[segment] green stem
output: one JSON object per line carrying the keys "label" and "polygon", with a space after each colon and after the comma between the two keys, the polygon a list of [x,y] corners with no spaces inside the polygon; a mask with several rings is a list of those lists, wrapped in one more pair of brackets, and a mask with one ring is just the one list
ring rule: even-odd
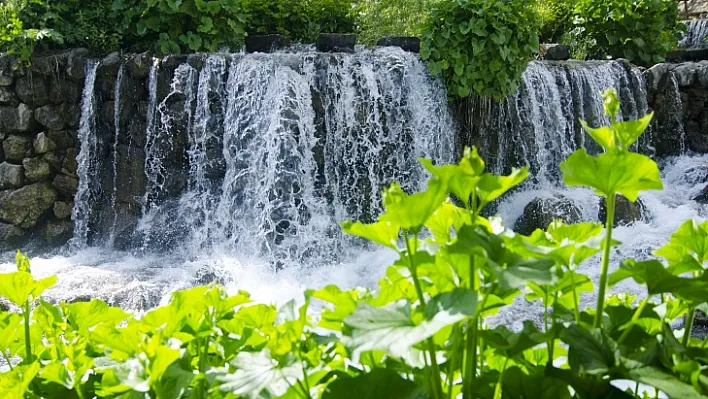
{"label": "green stem", "polygon": [[30,325],[30,302],[28,298],[24,305],[24,313],[23,311],[24,321],[25,345],[26,355],[25,364],[30,364],[32,361],[32,350],[31,346]]}
{"label": "green stem", "polygon": [[494,399],[501,399],[502,395],[502,388],[503,376],[506,369],[509,358],[507,356],[504,363],[504,364],[499,376],[496,386],[495,385]]}
{"label": "green stem", "polygon": [[574,311],[574,315],[576,324],[580,323],[580,316],[577,291],[574,279],[574,272],[573,270],[569,268],[570,277],[572,286],[573,293]]}
{"label": "green stem", "polygon": [[[550,339],[549,352],[549,358],[551,362],[554,360],[555,338]],[[552,313],[551,316],[551,329],[552,331],[555,327],[556,322],[556,318],[554,313]],[[558,292],[554,292],[554,303],[555,305],[558,301]]]}
{"label": "green stem", "polygon": [[452,391],[455,373],[455,368],[457,360],[458,349],[460,341],[461,335],[461,330],[459,325],[455,325],[453,328],[453,339],[451,355],[450,361],[448,367],[447,379],[448,399],[453,399],[453,395]]}
{"label": "green stem", "polygon": [[84,396],[81,390],[81,388],[82,387],[78,386],[74,388],[76,389],[75,390],[79,399],[84,399]]}
{"label": "green stem", "polygon": [[[477,357],[477,346],[478,334],[477,315],[473,320],[469,320],[468,322],[465,365],[465,373],[463,381],[464,389],[464,399],[472,399],[472,391],[476,377]],[[470,289],[474,291],[476,288],[476,280],[477,274],[474,255],[471,255],[470,262],[470,273],[469,277],[470,283]]]}
{"label": "green stem", "polygon": [[639,318],[643,312],[649,300],[649,295],[643,300],[638,308],[635,312],[630,322],[630,324],[624,331],[617,342],[620,345],[629,335],[634,325]]}
{"label": "green stem", "polygon": [[689,345],[692,330],[695,316],[696,309],[692,307],[690,307],[686,323],[686,326],[684,334],[682,341],[682,343],[684,347],[688,347]]}
{"label": "green stem", "polygon": [[[413,247],[410,245],[408,232],[404,232],[404,237],[409,260],[409,267],[414,284],[422,309],[425,309],[426,303],[423,291],[417,273],[417,269],[413,257],[414,251],[417,251],[417,235],[414,234],[413,239]],[[439,366],[436,357],[435,345],[432,337],[427,339],[427,343],[430,359],[431,369],[431,383],[433,386],[433,390],[437,399],[443,399],[444,395],[442,389],[442,380]]]}
{"label": "green stem", "polygon": [[12,369],[13,371],[13,367],[11,362],[4,350],[2,352],[3,357],[7,363],[11,371]]}
{"label": "green stem", "polygon": [[638,393],[639,387],[640,385],[638,381],[635,385],[634,396],[637,397],[638,397]]}
{"label": "green stem", "polygon": [[604,251],[602,261],[602,267],[600,281],[599,292],[597,300],[597,305],[594,324],[594,328],[602,328],[602,323],[604,311],[604,306],[607,283],[609,267],[611,245],[614,220],[616,196],[614,192],[608,196],[607,201],[606,235],[604,245]]}

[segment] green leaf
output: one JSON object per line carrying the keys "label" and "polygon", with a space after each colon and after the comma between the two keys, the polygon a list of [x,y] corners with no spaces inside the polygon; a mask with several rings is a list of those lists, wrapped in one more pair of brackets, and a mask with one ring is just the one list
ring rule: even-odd
{"label": "green leaf", "polygon": [[89,330],[98,325],[103,323],[107,323],[111,325],[116,325],[129,317],[128,313],[119,308],[110,306],[101,300],[92,298],[91,302],[80,302],[69,304],[64,306],[64,310],[68,320],[80,333],[88,335]]}
{"label": "green leaf", "polygon": [[511,189],[517,186],[527,178],[528,174],[528,168],[525,167],[521,169],[514,169],[509,176],[497,176],[489,174],[485,174],[479,182],[477,194],[482,204],[488,204],[500,197]]}
{"label": "green leaf", "polygon": [[22,271],[6,274],[0,274],[0,296],[6,298],[19,307],[22,307],[26,300],[33,300],[39,298],[43,291],[56,284],[57,277],[53,276],[40,280],[34,280],[30,273]]}
{"label": "green leaf", "polygon": [[640,119],[622,122],[615,122],[613,125],[613,129],[616,137],[623,149],[627,149],[638,140],[641,135],[648,127],[653,117],[653,112]]}
{"label": "green leaf", "polygon": [[358,222],[354,222],[348,221],[341,223],[342,228],[345,233],[364,238],[368,240],[398,251],[398,240],[400,229],[398,225],[387,220],[382,220],[372,224],[365,224]]}
{"label": "green leaf", "polygon": [[569,186],[585,186],[593,188],[596,193],[605,197],[618,193],[623,195],[632,202],[636,201],[640,191],[651,190],[662,190],[663,186],[658,167],[655,162],[646,156],[634,153],[613,151],[606,152],[596,157],[588,155],[584,148],[575,152],[565,161],[561,163],[561,169],[564,175],[564,182]]}
{"label": "green leaf", "polygon": [[430,217],[447,198],[447,182],[435,177],[428,181],[428,188],[422,192],[410,195],[406,194],[397,183],[392,184],[384,193],[384,206],[387,212],[380,217],[380,221],[387,221],[394,225],[413,232],[418,232],[425,224]]}
{"label": "green leaf", "polygon": [[616,343],[602,333],[601,329],[586,329],[577,325],[572,325],[561,333],[561,340],[570,346],[568,358],[571,370],[580,374],[599,375],[606,374],[618,364],[620,359],[619,350]]}
{"label": "green leaf", "polygon": [[511,367],[504,372],[503,379],[503,388],[502,398],[507,399],[570,399],[571,397],[568,384],[561,380],[547,377],[542,374],[529,375],[525,373],[518,367]]}
{"label": "green leaf", "polygon": [[681,381],[673,376],[663,372],[653,367],[640,367],[636,368],[629,368],[627,374],[632,380],[652,386],[666,393],[671,398],[700,399],[705,399],[705,397],[696,391],[694,387]]}
{"label": "green leaf", "polygon": [[614,140],[615,140],[614,134],[611,127],[605,126],[598,128],[593,128],[588,125],[584,120],[579,120],[584,130],[599,144],[606,150],[613,148],[615,144]]}
{"label": "green leaf", "polygon": [[18,250],[16,254],[16,266],[18,271],[24,272],[31,273],[30,266],[29,258]]}
{"label": "green leaf", "polygon": [[[691,262],[691,265],[687,271],[695,270],[695,267],[703,268],[703,263],[708,257],[708,222],[699,224],[692,220],[688,220],[680,226],[677,230],[671,237],[669,243],[654,252],[655,255],[665,258],[671,266],[676,266],[685,264]],[[692,263],[690,258],[694,258]]]}
{"label": "green leaf", "polygon": [[39,371],[41,366],[37,361],[29,365],[16,366],[10,371],[1,375],[0,382],[0,397],[5,398],[24,398],[31,383]]}
{"label": "green leaf", "polygon": [[303,365],[290,359],[282,365],[271,357],[268,350],[254,353],[246,352],[240,352],[231,363],[236,369],[235,373],[219,375],[216,379],[222,383],[219,387],[220,391],[255,399],[261,397],[262,392],[266,392],[270,395],[276,397],[284,394],[290,385],[294,385],[298,381],[304,379]]}
{"label": "green leaf", "polygon": [[577,393],[582,393],[579,396],[580,399],[635,399],[635,397],[613,386],[608,381],[604,381],[596,378],[579,376],[570,370],[562,370],[550,366],[545,369],[545,376],[560,379],[570,384]]}
{"label": "green leaf", "polygon": [[328,385],[321,399],[377,399],[381,398],[392,399],[421,399],[425,398],[424,392],[413,382],[404,378],[399,374],[392,370],[383,368],[375,368],[369,373],[359,375],[353,378],[341,378],[336,380]]}
{"label": "green leaf", "polygon": [[533,325],[532,321],[525,321],[523,330],[517,333],[509,331],[506,326],[499,326],[492,330],[483,330],[478,333],[483,338],[485,343],[499,352],[508,358],[512,358],[528,349],[532,348],[541,343],[547,342],[549,335],[541,332]]}
{"label": "green leaf", "polygon": [[210,33],[214,27],[214,23],[213,19],[207,16],[202,16],[200,19],[200,24],[198,27],[198,32],[205,33]]}
{"label": "green leaf", "polygon": [[75,379],[74,378],[74,373],[67,369],[66,365],[56,360],[43,366],[40,375],[41,378],[47,381],[59,384],[70,390],[74,388]]}

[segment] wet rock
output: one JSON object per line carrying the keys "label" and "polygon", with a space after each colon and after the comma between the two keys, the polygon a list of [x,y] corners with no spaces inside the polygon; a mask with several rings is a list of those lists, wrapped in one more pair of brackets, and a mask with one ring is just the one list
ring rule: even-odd
{"label": "wet rock", "polygon": [[695,84],[697,77],[697,71],[703,67],[700,64],[692,62],[687,63],[679,64],[673,71],[677,79],[678,83],[680,87],[691,87]]}
{"label": "wet rock", "polygon": [[11,86],[14,82],[14,78],[11,76],[7,74],[5,70],[0,70],[0,87],[7,87]]}
{"label": "wet rock", "polygon": [[569,46],[561,44],[551,44],[546,47],[545,52],[544,59],[551,61],[565,61],[570,59],[571,55]]}
{"label": "wet rock", "polygon": [[4,195],[0,199],[0,219],[4,221],[25,229],[34,227],[43,218],[46,213],[52,209],[57,197],[57,193],[49,183],[36,183],[21,188]]}
{"label": "wet rock", "polygon": [[[630,225],[642,219],[642,212],[644,207],[641,201],[631,202],[623,196],[617,194],[616,199],[614,222],[615,226],[625,226]],[[607,217],[606,202],[606,198],[601,198],[600,203],[600,210],[598,216],[598,220],[603,223],[605,222]]]}
{"label": "wet rock", "polygon": [[4,87],[0,87],[0,105],[16,105],[19,101],[18,97],[15,94],[11,89]]}
{"label": "wet rock", "polygon": [[405,51],[416,53],[420,53],[420,39],[416,37],[389,36],[388,36],[383,38],[382,38],[377,42],[377,46],[386,47],[399,47]]}
{"label": "wet rock", "polygon": [[151,68],[153,64],[153,59],[152,54],[148,53],[140,53],[142,54],[137,54],[127,60],[126,64],[125,64],[130,74],[135,78],[140,79],[144,79],[148,77]]}
{"label": "wet rock", "polygon": [[[25,232],[20,228],[11,224],[4,223],[0,222],[0,250],[13,250],[18,249],[17,247],[21,245],[24,240],[25,236]],[[2,308],[2,303],[0,303],[0,308]]]}
{"label": "wet rock", "polygon": [[0,163],[0,189],[18,188],[24,186],[24,171],[23,166],[17,165],[8,164],[7,162]]}
{"label": "wet rock", "polygon": [[50,78],[49,85],[50,101],[55,104],[79,104],[81,99],[81,89],[78,84],[62,77],[60,78]]}
{"label": "wet rock", "polygon": [[161,66],[166,69],[172,71],[176,69],[181,65],[186,63],[188,59],[188,55],[175,55],[171,54],[164,57],[161,62]]}
{"label": "wet rock", "polygon": [[543,198],[541,197],[536,198],[526,206],[522,215],[516,222],[514,229],[517,233],[528,235],[532,234],[535,230],[540,229],[544,230],[552,223],[554,219],[560,219],[566,223],[578,223],[581,219],[581,212],[573,203],[570,199],[560,195],[554,195],[556,196]]}
{"label": "wet rock", "polygon": [[317,50],[321,52],[340,52],[353,53],[357,40],[357,36],[354,34],[327,34],[324,33],[320,34],[316,44]]}
{"label": "wet rock", "polygon": [[25,178],[30,182],[37,182],[46,180],[50,180],[53,174],[50,166],[47,162],[40,158],[24,158],[23,163]]}
{"label": "wet rock", "polygon": [[140,206],[144,194],[147,181],[144,170],[145,158],[144,149],[126,144],[119,144],[117,151],[118,167],[116,179],[117,191],[117,196],[116,200],[122,203],[130,204],[136,206]]}
{"label": "wet rock", "polygon": [[30,70],[32,73],[36,73],[40,75],[47,76],[55,74],[66,67],[66,60],[68,56],[68,52],[64,52],[52,55],[36,55],[32,57],[31,62]]}
{"label": "wet rock", "polygon": [[116,77],[122,61],[122,59],[119,52],[113,52],[106,56],[100,63],[97,71],[97,75],[105,77],[107,76]]}
{"label": "wet rock", "polygon": [[246,51],[250,53],[258,52],[263,53],[270,53],[291,46],[292,43],[290,39],[282,35],[272,34],[274,35],[267,35],[247,36],[245,40]]}
{"label": "wet rock", "polygon": [[52,186],[63,196],[67,198],[74,198],[75,195],[78,188],[79,182],[78,178],[73,177],[62,174],[58,174],[52,181]]}
{"label": "wet rock", "polygon": [[61,170],[62,166],[62,159],[54,152],[50,152],[43,155],[42,158],[47,164],[49,164],[53,172],[57,172]]}
{"label": "wet rock", "polygon": [[669,83],[674,65],[666,63],[662,63],[654,66],[646,70],[643,74],[646,80],[647,87],[653,91],[662,91],[666,89]]}
{"label": "wet rock", "polygon": [[33,131],[35,126],[34,117],[34,112],[25,104],[20,104],[16,106],[6,106],[0,107],[0,122],[3,131],[7,132],[24,133]]}
{"label": "wet rock", "polygon": [[704,187],[702,191],[695,197],[692,199],[695,201],[702,204],[708,204],[708,186]]}
{"label": "wet rock", "polygon": [[62,168],[63,173],[70,175],[76,175],[78,167],[77,157],[80,151],[74,148],[70,148],[66,150],[66,155],[62,164]]}
{"label": "wet rock", "polygon": [[56,144],[58,150],[62,150],[73,149],[77,147],[78,143],[78,132],[74,131],[51,131],[46,133],[46,137]]}
{"label": "wet rock", "polygon": [[195,274],[193,281],[192,281],[194,285],[208,285],[214,283],[221,285],[225,285],[226,281],[223,277],[219,275],[218,271],[211,268],[207,266],[203,266]]}
{"label": "wet rock", "polygon": [[45,79],[38,75],[27,75],[16,80],[15,87],[15,91],[20,100],[24,103],[31,104],[35,106],[42,106],[49,103],[49,87]]}
{"label": "wet rock", "polygon": [[72,50],[69,54],[67,62],[67,69],[66,71],[69,78],[77,82],[82,82],[85,78],[85,66],[86,62],[89,57],[90,53],[88,49],[82,48]]}
{"label": "wet rock", "polygon": [[36,154],[45,154],[52,151],[56,150],[57,146],[55,142],[48,137],[45,133],[39,133],[33,142],[33,149]]}
{"label": "wet rock", "polygon": [[69,220],[56,220],[47,222],[41,229],[41,235],[50,246],[59,246],[67,243],[73,237],[73,222]]}
{"label": "wet rock", "polygon": [[34,113],[35,120],[40,124],[50,130],[58,131],[63,129],[65,125],[64,121],[57,109],[54,105],[48,105],[36,109]]}
{"label": "wet rock", "polygon": [[73,202],[65,201],[57,201],[54,205],[53,209],[55,217],[60,220],[69,218],[72,216],[73,206]]}
{"label": "wet rock", "polygon": [[72,128],[78,128],[80,122],[81,108],[80,103],[65,103],[60,105],[58,109],[60,115],[67,125]]}
{"label": "wet rock", "polygon": [[22,163],[22,161],[31,150],[32,146],[32,140],[28,137],[23,136],[9,135],[3,142],[3,150],[6,160],[16,164]]}
{"label": "wet rock", "polygon": [[100,120],[104,122],[110,126],[113,126],[115,121],[115,101],[105,101],[99,113]]}

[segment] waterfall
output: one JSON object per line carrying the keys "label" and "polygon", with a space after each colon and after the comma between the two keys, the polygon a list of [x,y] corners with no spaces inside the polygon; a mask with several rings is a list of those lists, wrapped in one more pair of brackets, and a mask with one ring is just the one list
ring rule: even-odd
{"label": "waterfall", "polygon": [[708,20],[702,19],[693,20],[685,21],[685,23],[687,30],[683,37],[679,42],[679,48],[701,48],[706,47],[706,37],[708,37]]}
{"label": "waterfall", "polygon": [[114,123],[113,158],[113,173],[112,180],[113,190],[111,200],[111,207],[113,211],[113,223],[111,229],[111,233],[108,242],[113,243],[115,238],[114,234],[115,228],[118,222],[118,211],[116,205],[116,201],[118,194],[118,189],[117,185],[118,179],[118,147],[120,135],[121,107],[122,101],[121,94],[121,90],[124,72],[124,66],[121,64],[119,68],[114,87],[114,94],[115,98],[114,105]]}
{"label": "waterfall", "polygon": [[96,107],[95,86],[96,74],[99,62],[90,61],[85,65],[86,75],[82,98],[82,107],[78,135],[80,143],[80,151],[77,157],[77,174],[79,178],[79,183],[71,218],[75,224],[74,230],[73,245],[79,247],[88,245],[89,227],[89,220],[93,196],[93,193],[99,190],[97,177],[98,173],[99,158],[97,158],[96,115]]}

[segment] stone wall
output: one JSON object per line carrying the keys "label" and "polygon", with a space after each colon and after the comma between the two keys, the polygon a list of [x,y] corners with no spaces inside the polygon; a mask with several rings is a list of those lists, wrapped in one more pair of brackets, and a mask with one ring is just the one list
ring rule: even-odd
{"label": "stone wall", "polygon": [[76,157],[78,153],[77,131],[79,123],[86,51],[76,50],[55,55],[35,57],[29,69],[16,69],[14,59],[9,56],[0,57],[0,250],[14,249],[30,241],[38,245],[47,244],[52,247],[63,244],[71,238],[73,226],[71,219],[74,195],[78,185]]}

